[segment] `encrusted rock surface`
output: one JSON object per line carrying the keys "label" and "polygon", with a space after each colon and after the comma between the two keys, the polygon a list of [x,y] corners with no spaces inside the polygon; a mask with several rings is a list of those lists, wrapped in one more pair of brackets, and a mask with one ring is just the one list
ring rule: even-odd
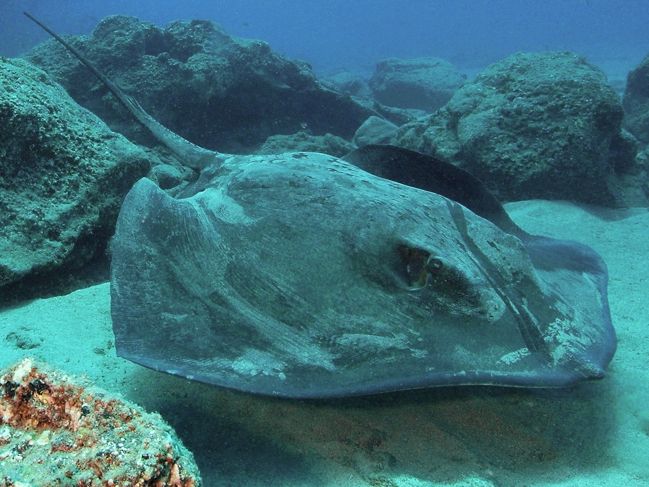
{"label": "encrusted rock surface", "polygon": [[324,85],[344,94],[364,98],[369,98],[373,95],[368,84],[368,80],[359,74],[347,71],[342,71],[321,79],[321,81]]}
{"label": "encrusted rock surface", "polygon": [[649,56],[648,54],[638,66],[629,73],[627,77],[626,88],[624,93],[623,104],[625,112],[625,127],[637,138],[645,144],[649,144]]}
{"label": "encrusted rock surface", "polygon": [[444,105],[464,82],[466,78],[450,62],[437,58],[398,59],[394,58],[379,62],[373,75],[369,81],[369,85],[376,100],[386,105],[404,108],[412,108],[432,112]]}
{"label": "encrusted rock surface", "polygon": [[104,252],[108,239],[113,232],[115,222],[123,197],[134,182],[147,173],[153,156],[112,131],[94,115],[76,104],[59,85],[40,69],[23,60],[0,58],[0,301],[11,299],[13,295],[38,293],[39,284],[45,284],[49,293],[60,287],[64,288],[79,276],[78,270],[105,258]]}
{"label": "encrusted rock surface", "polygon": [[353,138],[353,142],[359,147],[371,144],[389,144],[394,137],[398,129],[398,126],[383,118],[375,116],[371,116],[362,124],[356,132]]}
{"label": "encrusted rock surface", "polygon": [[107,487],[129,486],[138,487],[197,487],[201,485],[200,475],[191,453],[182,444],[172,429],[156,414],[147,413],[139,407],[100,389],[87,387],[57,371],[52,370],[28,358],[0,372],[0,487],[68,485],[79,487]]}
{"label": "encrusted rock surface", "polygon": [[[350,139],[357,127],[372,113],[349,97],[322,87],[307,64],[288,60],[273,52],[266,42],[231,37],[214,24],[207,21],[178,21],[161,28],[131,17],[114,16],[101,20],[91,36],[81,36],[70,39],[87,57],[128,93],[136,98],[149,113],[173,131],[201,146],[226,152],[253,152],[269,135],[294,133],[306,128],[316,135],[329,133]],[[91,109],[112,127],[139,141],[152,142],[129,117],[123,115],[115,102],[87,69],[73,60],[55,42],[49,41],[33,49],[26,57],[53,75],[81,105]]]}
{"label": "encrusted rock surface", "polygon": [[343,156],[351,151],[356,147],[353,144],[342,138],[329,134],[317,136],[301,131],[294,134],[288,135],[277,135],[269,137],[256,152],[258,154],[273,154],[287,152],[319,152],[339,157]]}
{"label": "encrusted rock surface", "polygon": [[504,200],[514,200],[538,198],[575,200],[587,203],[616,206],[647,204],[647,195],[640,188],[643,184],[641,172],[634,161],[635,149],[633,142],[621,129],[623,112],[619,98],[608,84],[603,73],[574,53],[524,53],[513,55],[489,67],[473,81],[467,83],[457,91],[447,105],[431,116],[403,126],[395,138],[397,144],[447,159],[468,170],[482,180]]}

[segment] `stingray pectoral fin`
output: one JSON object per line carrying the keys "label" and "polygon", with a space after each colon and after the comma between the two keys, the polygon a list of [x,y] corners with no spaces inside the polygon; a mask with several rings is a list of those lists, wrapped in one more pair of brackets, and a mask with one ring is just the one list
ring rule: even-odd
{"label": "stingray pectoral fin", "polygon": [[576,376],[595,378],[602,377],[607,366],[616,351],[617,341],[615,330],[612,324],[608,300],[608,271],[604,260],[591,248],[578,242],[548,238],[541,236],[529,235],[523,239],[539,275],[553,277],[545,280],[551,284],[550,290],[557,298],[556,308],[564,313],[563,322],[555,322],[554,329],[551,325],[546,332],[546,340],[554,344],[562,343],[555,355],[563,355],[566,360],[572,362]]}
{"label": "stingray pectoral fin", "polygon": [[[203,225],[202,212],[191,199],[177,200],[168,196],[148,179],[142,179],[135,184],[125,199],[117,224],[116,235],[111,244],[111,311],[118,355],[156,370],[215,383],[227,383],[221,372],[224,368],[217,357],[226,355],[227,342],[218,338],[236,332],[236,328],[229,330],[221,317],[231,316],[227,310],[227,302],[217,297],[223,295],[220,278],[226,257],[221,246],[221,238],[215,225]],[[211,374],[201,373],[205,369],[211,370]]]}

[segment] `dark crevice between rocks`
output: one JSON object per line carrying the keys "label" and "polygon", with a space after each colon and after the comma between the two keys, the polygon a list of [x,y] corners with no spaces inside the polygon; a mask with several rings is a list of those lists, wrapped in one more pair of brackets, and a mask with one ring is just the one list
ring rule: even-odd
{"label": "dark crevice between rocks", "polygon": [[[18,281],[3,287],[0,291],[0,309],[12,307],[26,301],[64,295],[80,289],[101,283],[109,280],[109,258],[107,250],[107,244],[109,237],[105,235],[101,236],[96,233],[79,238],[66,263],[52,270],[47,268],[32,273]],[[93,255],[81,266],[77,265],[75,255],[88,248],[91,241],[95,242]]]}

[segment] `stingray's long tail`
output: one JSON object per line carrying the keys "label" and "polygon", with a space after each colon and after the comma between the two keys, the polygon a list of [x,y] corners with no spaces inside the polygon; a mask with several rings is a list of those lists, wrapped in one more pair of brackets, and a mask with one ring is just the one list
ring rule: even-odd
{"label": "stingray's long tail", "polygon": [[168,129],[147,113],[133,97],[127,95],[101,72],[77,49],[40,21],[25,11],[24,15],[37,24],[68,50],[73,55],[97,77],[138,122],[148,129],[158,141],[169,149],[180,160],[183,165],[199,170],[213,163],[219,163],[220,153],[200,147],[194,144]]}

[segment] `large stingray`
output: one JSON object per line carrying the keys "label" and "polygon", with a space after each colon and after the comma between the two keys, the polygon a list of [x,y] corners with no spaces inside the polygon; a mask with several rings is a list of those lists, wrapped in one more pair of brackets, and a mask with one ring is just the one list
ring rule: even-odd
{"label": "large stingray", "polygon": [[[578,243],[529,235],[516,226],[479,181],[460,169],[424,155],[394,147],[369,146],[354,152],[343,160],[323,154],[303,152],[260,156],[227,155],[201,149],[168,131],[98,71],[90,66],[130,112],[189,166],[201,171],[198,179],[172,198],[146,178],[138,182],[124,200],[112,246],[111,293],[113,324],[118,355],[151,368],[203,382],[256,393],[293,397],[332,397],[457,384],[479,384],[534,387],[565,386],[584,379],[599,378],[614,353],[615,341],[606,296],[607,275],[604,263],[594,251]],[[86,65],[84,57],[51,32]]]}

